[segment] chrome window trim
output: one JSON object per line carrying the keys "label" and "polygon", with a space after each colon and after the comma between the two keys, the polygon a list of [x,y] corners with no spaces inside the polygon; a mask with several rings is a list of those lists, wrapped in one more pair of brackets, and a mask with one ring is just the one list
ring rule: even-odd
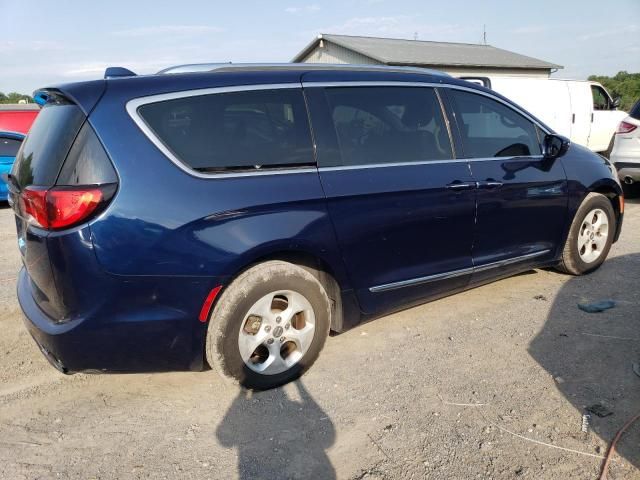
{"label": "chrome window trim", "polygon": [[354,170],[376,168],[397,167],[410,166],[414,165],[419,166],[434,164],[461,163],[473,162],[496,161],[505,161],[529,159],[538,160],[544,158],[543,155],[535,155],[531,156],[492,157],[483,158],[479,158],[435,160],[427,160],[412,162],[401,162],[377,163],[358,165],[335,166],[317,167],[320,172],[338,171],[345,170]]}
{"label": "chrome window trim", "polygon": [[537,257],[551,252],[550,248],[539,251],[507,259],[478,266],[471,267],[417,278],[395,282],[374,286],[369,288],[370,293],[376,293],[393,290],[409,286],[413,286],[440,280],[448,279],[501,267],[506,266]]}
{"label": "chrome window trim", "polygon": [[257,176],[308,173],[317,173],[317,167],[298,167],[271,169],[267,168],[263,170],[240,172],[206,173],[196,171],[180,160],[157,136],[138,112],[139,108],[144,105],[170,100],[206,95],[238,92],[283,89],[302,90],[300,83],[285,83],[281,84],[261,84],[218,87],[190,90],[186,90],[140,97],[130,100],[126,104],[126,111],[143,133],[169,160],[184,172],[192,176],[205,179],[218,178],[229,178]]}
{"label": "chrome window trim", "polygon": [[428,160],[412,162],[399,162],[377,163],[358,165],[335,166],[323,167],[318,167],[318,170],[322,172],[350,170],[373,169],[380,168],[398,167],[411,166],[420,166],[432,164],[455,163],[467,163],[468,159],[451,159],[449,160]]}
{"label": "chrome window trim", "polygon": [[313,82],[270,84],[260,84],[205,88],[192,90],[185,90],[139,97],[129,100],[125,107],[128,114],[148,139],[173,163],[184,172],[192,176],[205,179],[216,178],[231,178],[253,176],[310,173],[318,171],[332,171],[417,165],[472,162],[498,160],[504,161],[520,159],[541,159],[544,155],[501,157],[471,158],[461,158],[440,160],[428,160],[416,162],[395,162],[374,164],[322,167],[297,167],[273,169],[268,168],[258,171],[212,173],[198,172],[184,163],[161,141],[138,112],[139,107],[147,104],[170,100],[213,94],[281,89],[297,89],[312,88],[386,86],[445,88],[457,89],[485,96],[501,103],[523,116],[536,125],[544,132],[548,134],[549,130],[518,108],[489,93],[462,86],[449,84],[429,82],[374,81],[346,81],[342,82]]}

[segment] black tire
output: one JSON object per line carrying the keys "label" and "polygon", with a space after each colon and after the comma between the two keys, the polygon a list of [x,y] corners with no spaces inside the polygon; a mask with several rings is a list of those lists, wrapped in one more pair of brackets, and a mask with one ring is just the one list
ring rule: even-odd
{"label": "black tire", "polygon": [[[330,322],[330,301],[322,284],[307,270],[297,265],[282,261],[268,261],[248,269],[240,275],[224,290],[214,308],[209,321],[206,343],[206,356],[208,363],[224,377],[252,389],[263,390],[280,386],[297,378],[310,368],[319,355],[329,334]],[[249,311],[256,302],[269,294],[284,290],[292,291],[303,296],[311,305],[315,319],[313,338],[307,350],[299,361],[285,371],[269,375],[257,373],[246,365],[241,356],[238,341],[241,329]]]}
{"label": "black tire", "polygon": [[[574,275],[580,275],[594,271],[603,263],[607,256],[611,247],[617,224],[614,210],[610,200],[604,195],[597,193],[589,193],[578,209],[575,215],[563,250],[561,262],[558,267],[560,271]],[[580,255],[578,247],[578,238],[580,234],[583,223],[588,214],[595,209],[599,209],[605,213],[607,217],[609,227],[606,242],[601,252],[597,258],[589,262],[584,261]]]}

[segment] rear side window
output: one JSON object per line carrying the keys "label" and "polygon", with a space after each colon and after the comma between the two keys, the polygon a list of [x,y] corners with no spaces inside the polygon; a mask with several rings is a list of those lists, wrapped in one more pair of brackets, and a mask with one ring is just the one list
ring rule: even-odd
{"label": "rear side window", "polygon": [[61,101],[59,102],[45,105],[39,113],[24,142],[23,148],[19,151],[12,172],[21,187],[32,185],[41,186],[52,186],[55,182],[61,167],[71,146],[85,119],[83,112],[75,105]]}
{"label": "rear side window", "polygon": [[138,112],[162,143],[183,163],[197,171],[210,172],[314,165],[314,159],[310,131],[302,92],[298,89],[277,89],[214,94],[179,98],[140,106]]}
{"label": "rear side window", "polygon": [[336,164],[349,166],[391,163],[417,162],[452,158],[452,150],[449,136],[438,99],[433,89],[424,87],[348,87],[344,88],[327,88],[325,92],[329,113],[337,139],[340,152]]}
{"label": "rear side window", "polygon": [[540,155],[541,151],[535,124],[514,110],[499,102],[482,95],[451,89],[449,94],[453,100],[454,108],[461,133],[465,156],[472,158],[483,158]]}
{"label": "rear side window", "polygon": [[11,138],[1,137],[0,135],[0,157],[15,157],[22,143],[22,140],[15,139]]}

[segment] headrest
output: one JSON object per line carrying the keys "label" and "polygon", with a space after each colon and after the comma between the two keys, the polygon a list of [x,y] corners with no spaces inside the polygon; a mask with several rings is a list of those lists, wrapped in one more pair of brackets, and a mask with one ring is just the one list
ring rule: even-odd
{"label": "headrest", "polygon": [[433,102],[425,102],[423,103],[410,103],[406,108],[402,118],[402,123],[409,128],[416,129],[424,126],[430,123],[434,117],[434,110],[435,106]]}

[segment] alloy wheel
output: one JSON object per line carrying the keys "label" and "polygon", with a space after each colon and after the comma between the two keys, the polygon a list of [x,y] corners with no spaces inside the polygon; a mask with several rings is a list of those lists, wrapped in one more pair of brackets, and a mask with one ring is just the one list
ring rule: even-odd
{"label": "alloy wheel", "polygon": [[315,317],[313,309],[309,301],[302,294],[289,290],[282,290],[269,293],[255,302],[245,315],[239,332],[238,343],[240,354],[246,366],[256,373],[267,375],[274,375],[284,372],[299,362],[303,357],[312,343],[315,331]]}
{"label": "alloy wheel", "polygon": [[578,252],[582,260],[586,263],[592,263],[600,257],[607,244],[609,233],[609,223],[607,215],[603,210],[596,208],[587,213],[581,225],[577,240]]}

